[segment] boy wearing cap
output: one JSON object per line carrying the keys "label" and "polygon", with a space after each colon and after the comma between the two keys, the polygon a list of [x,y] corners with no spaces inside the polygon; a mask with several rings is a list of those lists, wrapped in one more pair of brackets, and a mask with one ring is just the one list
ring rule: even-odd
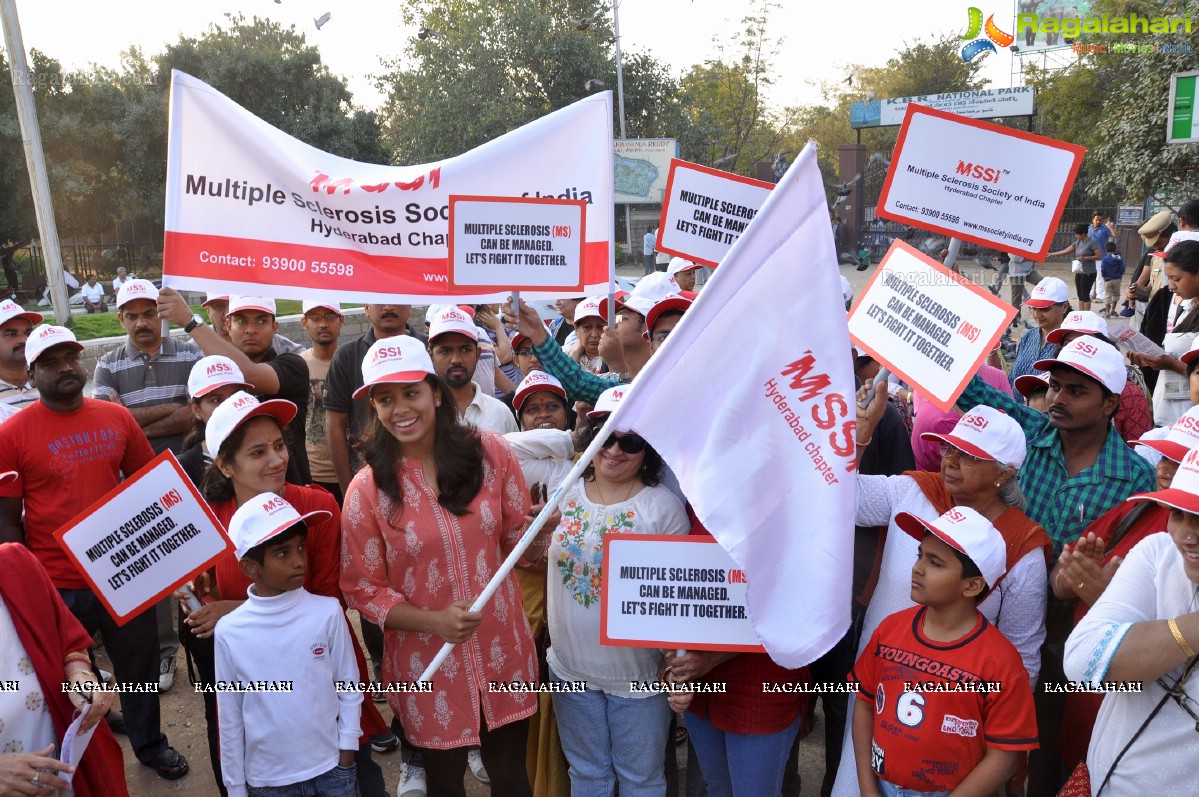
{"label": "boy wearing cap", "polygon": [[225,321],[231,338],[225,340],[188,306],[179,293],[167,287],[159,292],[158,309],[162,316],[183,328],[206,355],[221,355],[233,359],[260,398],[281,398],[295,403],[299,411],[288,427],[290,433],[288,473],[288,482],[305,485],[312,482],[305,444],[305,437],[310,389],[308,367],[305,361],[296,353],[279,354],[272,346],[278,329],[274,299],[262,297],[231,296]]}
{"label": "boy wearing cap", "polygon": [[252,788],[255,795],[319,794],[325,797],[354,797],[358,793],[354,758],[358,748],[362,694],[354,689],[338,690],[336,682],[357,683],[359,674],[340,602],[333,598],[313,595],[303,587],[308,562],[305,547],[308,518],[329,519],[330,513],[320,510],[301,515],[285,500],[274,493],[263,493],[240,506],[228,525],[241,571],[252,583],[245,602],[217,622],[215,633],[215,660],[217,683],[229,687],[217,693],[223,779],[230,797],[246,797]]}
{"label": "boy wearing cap", "polygon": [[330,452],[324,403],[324,386],[326,377],[336,351],[344,319],[339,304],[304,301],[302,325],[312,341],[312,347],[300,355],[308,365],[310,392],[310,403],[305,441],[313,481],[331,492],[341,503],[342,493]]}
{"label": "boy wearing cap", "polygon": [[31,382],[25,354],[26,343],[35,325],[40,324],[44,318],[39,314],[27,311],[12,299],[0,300],[0,423],[17,411],[37,401],[38,392]]}
{"label": "boy wearing cap", "polygon": [[[35,329],[24,348],[31,379],[41,398],[0,426],[0,472],[18,471],[18,478],[0,486],[0,542],[24,543],[42,563],[65,603],[90,635],[100,630],[119,681],[130,684],[158,684],[160,675],[159,641],[154,610],[145,611],[119,626],[55,540],[54,532],[119,484],[122,478],[142,469],[155,455],[140,427],[126,407],[83,397],[86,376],[79,356],[83,348],[68,329],[44,324]],[[130,743],[137,758],[167,780],[181,777],[189,771],[186,759],[170,747],[160,728],[159,699],[157,693],[129,692],[120,695]]]}
{"label": "boy wearing cap", "polygon": [[1024,751],[1038,747],[1031,689],[1018,652],[976,608],[1005,572],[1006,552],[1002,536],[987,520],[969,507],[955,507],[931,522],[904,512],[895,518],[900,528],[920,541],[917,561],[912,569],[911,599],[919,605],[887,617],[874,632],[850,676],[859,686],[852,727],[861,795],[947,794],[953,791],[980,795],[997,793],[1011,775]]}

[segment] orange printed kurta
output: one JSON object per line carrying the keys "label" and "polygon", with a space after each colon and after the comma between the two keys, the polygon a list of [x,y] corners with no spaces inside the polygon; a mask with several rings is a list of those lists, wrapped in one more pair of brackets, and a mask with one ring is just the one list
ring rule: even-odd
{"label": "orange printed kurta", "polygon": [[[402,508],[376,489],[371,467],[363,468],[350,483],[343,506],[341,585],[349,606],[382,627],[391,608],[403,601],[421,609],[439,610],[456,601],[477,597],[519,538],[531,502],[517,459],[501,436],[480,431],[483,443],[483,487],[460,518],[441,508],[418,463],[401,458],[397,464]],[[480,714],[492,729],[531,716],[537,708],[536,693],[490,691],[489,682],[537,682],[536,651],[515,577],[510,574],[482,612],[483,620],[475,634],[455,648],[434,676],[432,693],[389,693],[388,700],[412,745],[442,749],[479,744]],[[385,629],[384,681],[416,681],[445,641],[436,635]]]}

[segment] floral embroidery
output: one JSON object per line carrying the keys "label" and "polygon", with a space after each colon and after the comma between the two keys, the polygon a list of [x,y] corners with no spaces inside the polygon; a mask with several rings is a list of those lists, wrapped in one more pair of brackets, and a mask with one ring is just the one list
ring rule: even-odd
{"label": "floral embroidery", "polygon": [[434,716],[443,728],[448,728],[452,715],[449,705],[448,699],[445,691],[441,691],[437,693],[434,703]]}
{"label": "floral embroidery", "polygon": [[481,529],[484,534],[489,537],[494,535],[498,524],[496,518],[489,501],[482,501],[479,511],[479,516]]}
{"label": "floral embroidery", "polygon": [[415,730],[418,732],[423,722],[423,716],[416,698],[412,696],[408,696],[405,714],[406,721],[412,725]]}
{"label": "floral embroidery", "polygon": [[383,563],[380,547],[381,544],[379,538],[370,538],[366,542],[363,548],[362,560],[367,572],[373,575],[382,567]]}
{"label": "floral embroidery", "polygon": [[489,648],[489,668],[495,673],[500,673],[504,670],[505,659],[500,639],[498,636],[492,638]]}
{"label": "floral embroidery", "polygon": [[23,674],[29,674],[33,673],[34,669],[29,657],[22,657],[18,664],[19,671]]}
{"label": "floral embroidery", "polygon": [[429,593],[434,595],[439,594],[445,582],[440,569],[440,558],[435,558],[430,561],[427,570],[426,588]]}
{"label": "floral embroidery", "polygon": [[414,559],[419,559],[423,547],[414,521],[410,520],[405,525],[405,544],[407,555]]}
{"label": "floral embroidery", "polygon": [[[591,525],[591,513],[580,502],[572,500],[567,505],[555,534],[555,541],[561,548],[556,564],[562,579],[562,584],[578,603],[586,609],[599,602],[602,565],[602,537],[608,533],[625,533],[633,531],[635,512],[630,509],[604,516],[602,525],[593,532]],[[590,543],[589,536],[597,538],[594,543]]]}

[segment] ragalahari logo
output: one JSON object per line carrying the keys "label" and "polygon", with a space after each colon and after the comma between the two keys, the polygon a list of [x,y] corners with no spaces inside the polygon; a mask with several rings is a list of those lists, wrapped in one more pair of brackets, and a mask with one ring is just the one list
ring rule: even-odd
{"label": "ragalahari logo", "polygon": [[[987,52],[997,52],[996,45],[1001,48],[1008,48],[1014,41],[1014,36],[1001,30],[995,23],[993,14],[987,18],[984,26],[982,11],[976,7],[968,7],[968,27],[966,33],[959,38],[969,42],[963,48],[961,54],[964,62],[970,62],[975,58]],[[985,33],[985,37],[980,37],[980,33]]]}

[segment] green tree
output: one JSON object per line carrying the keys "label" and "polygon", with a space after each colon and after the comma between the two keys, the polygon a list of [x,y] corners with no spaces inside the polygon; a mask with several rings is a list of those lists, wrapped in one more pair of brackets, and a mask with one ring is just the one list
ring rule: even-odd
{"label": "green tree", "polygon": [[24,241],[37,236],[29,177],[26,169],[24,152],[13,92],[4,87],[13,87],[12,76],[4,54],[0,53],[0,136],[0,247],[9,241]]}

